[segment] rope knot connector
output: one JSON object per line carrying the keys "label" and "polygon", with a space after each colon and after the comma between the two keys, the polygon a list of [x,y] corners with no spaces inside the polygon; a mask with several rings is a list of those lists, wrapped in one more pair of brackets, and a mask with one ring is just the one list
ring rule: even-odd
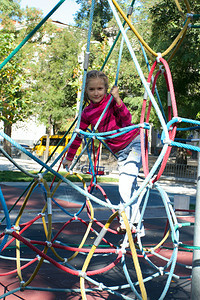
{"label": "rope knot connector", "polygon": [[192,13],[188,13],[186,14],[187,18],[193,18],[193,14]]}
{"label": "rope knot connector", "polygon": [[159,51],[157,54],[156,60],[159,64],[160,62],[160,58],[162,58],[162,55]]}
{"label": "rope knot connector", "polygon": [[104,285],[102,282],[100,284],[99,282],[98,289],[101,291],[103,291]]}
{"label": "rope knot connector", "polygon": [[119,214],[120,216],[122,212],[125,211],[125,207],[124,204],[120,203],[119,205],[119,209],[118,212],[119,210]]}
{"label": "rope knot connector", "polygon": [[[165,69],[163,65],[160,65],[159,68],[162,73],[163,75],[165,71]],[[160,61],[159,60],[159,62],[160,62]]]}
{"label": "rope knot connector", "polygon": [[15,230],[14,229],[10,229],[6,228],[4,231],[5,234],[13,235],[12,234]]}
{"label": "rope knot connector", "polygon": [[75,212],[74,216],[74,220],[78,220],[78,217]]}
{"label": "rope knot connector", "polygon": [[166,138],[163,140],[164,145],[165,144],[171,145],[171,140]]}
{"label": "rope knot connector", "polygon": [[65,260],[61,263],[64,265],[68,262],[68,259],[66,258],[63,259]]}
{"label": "rope knot connector", "polygon": [[128,13],[127,13],[129,16],[132,15],[133,11],[133,6],[129,6],[128,11]]}
{"label": "rope knot connector", "polygon": [[85,278],[86,277],[86,273],[82,271],[79,271],[79,272],[78,276],[81,277]]}
{"label": "rope knot connector", "polygon": [[43,180],[43,175],[40,173],[36,174],[38,175],[38,179],[41,183]]}
{"label": "rope knot connector", "polygon": [[52,248],[52,243],[48,241],[46,241],[46,246],[50,248],[51,246]]}
{"label": "rope knot connector", "polygon": [[25,281],[21,281],[20,284],[20,291],[24,291],[25,289],[25,285],[24,287]]}
{"label": "rope knot connector", "polygon": [[158,268],[161,276],[163,276],[164,272],[164,271],[163,267],[160,267]]}
{"label": "rope knot connector", "polygon": [[13,226],[14,231],[20,231],[20,226]]}

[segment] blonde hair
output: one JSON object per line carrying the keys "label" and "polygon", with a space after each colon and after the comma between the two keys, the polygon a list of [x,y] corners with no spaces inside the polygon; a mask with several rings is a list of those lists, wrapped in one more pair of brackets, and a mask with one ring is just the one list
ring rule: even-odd
{"label": "blonde hair", "polygon": [[106,93],[107,93],[109,83],[108,85],[108,77],[101,71],[96,70],[92,70],[88,72],[86,76],[85,93],[84,97],[85,101],[88,101],[89,100],[87,96],[86,89],[87,91],[88,82],[89,84],[90,79],[94,79],[99,78],[103,80],[105,85]]}

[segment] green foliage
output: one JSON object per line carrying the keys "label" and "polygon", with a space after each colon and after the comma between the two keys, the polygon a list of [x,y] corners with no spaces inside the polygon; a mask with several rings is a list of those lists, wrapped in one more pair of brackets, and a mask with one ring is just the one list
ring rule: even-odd
{"label": "green foliage", "polygon": [[[5,124],[9,124],[11,125],[17,121],[22,120],[26,112],[27,107],[27,103],[23,97],[24,72],[19,62],[17,57],[14,57],[11,61],[6,64],[5,67],[0,70],[1,81],[0,82],[0,100],[1,98],[0,105],[0,119],[4,121]],[[0,61],[2,62],[7,56],[7,54],[13,50],[16,46],[15,42],[15,38],[13,33],[5,33],[1,32],[0,37]]]}
{"label": "green foliage", "polygon": [[[112,13],[109,6],[108,2],[103,0],[97,0],[95,4],[94,12],[93,33],[94,39],[101,42],[104,39],[103,34],[103,30],[112,17]],[[75,19],[77,26],[84,28],[88,28],[88,23],[90,11],[91,3],[91,1],[85,0],[76,0],[77,4],[80,4],[81,6],[80,10],[76,13]]]}
{"label": "green foliage", "polygon": [[[80,79],[83,72],[77,58],[81,53],[86,42],[84,28],[88,28],[89,13],[91,1],[75,0],[81,7],[75,18],[78,27],[82,27],[80,35],[78,28],[69,27],[69,30],[60,30],[49,21],[44,24],[36,34],[3,70],[1,83],[0,83],[2,102],[13,106],[11,111],[3,114],[3,104],[1,108],[1,119],[6,120],[6,115],[12,116],[12,122],[24,118],[25,114],[32,113],[38,116],[40,121],[48,126],[52,125],[61,131],[65,129],[66,122],[75,116],[75,109],[77,98],[77,93],[81,86]],[[199,29],[191,28],[188,32],[180,48],[170,63],[178,108],[179,116],[191,118],[199,118],[200,112],[200,104],[198,100],[200,91],[199,72],[199,38],[200,40]],[[168,47],[180,31],[183,25],[183,19],[174,2],[161,0],[152,1],[148,0],[140,0],[134,7],[134,12],[131,18],[135,27],[154,51],[161,52]],[[90,58],[89,69],[101,69],[110,48],[110,44],[119,30],[113,17],[107,1],[97,0],[95,6],[92,42],[90,48]],[[133,114],[133,123],[139,123],[144,90],[142,83],[126,45],[124,47],[120,68],[118,84],[121,97]],[[12,30],[7,27],[1,33],[0,58],[1,62],[14,48],[41,20],[41,12],[33,8],[27,8],[24,12],[25,28],[19,32]],[[19,20],[22,14],[19,8],[19,1],[0,0],[0,18],[8,24],[10,20]],[[111,87],[115,81],[121,38],[120,38],[113,51],[103,71],[108,75]],[[137,38],[130,30],[128,34],[136,56],[146,78],[148,73]],[[162,75],[157,84],[164,108],[167,112],[167,88]],[[193,12],[199,13],[199,0],[189,0]],[[159,122],[153,109],[150,120],[155,125]],[[127,1],[117,1],[122,8],[126,8]],[[9,87],[4,83],[9,81]],[[164,58],[169,59],[169,55]]]}
{"label": "green foliage", "polygon": [[74,107],[76,103],[78,84],[78,80],[80,75],[79,71],[78,58],[80,43],[78,33],[71,32],[66,29],[61,31],[54,27],[53,35],[52,32],[50,38],[45,45],[44,44],[37,48],[38,54],[37,59],[37,63],[32,63],[31,70],[32,76],[32,89],[31,96],[33,107],[33,112],[38,115],[40,121],[49,127],[49,122],[56,127],[60,127],[60,130],[64,130],[66,119],[74,117],[75,113]]}
{"label": "green foliage", "polygon": [[22,17],[22,12],[20,8],[19,2],[21,1],[17,0],[0,0],[0,20],[4,25],[8,23],[7,21],[8,19],[13,20],[17,20]]}
{"label": "green foliage", "polygon": [[[21,31],[21,35],[22,34],[25,36],[35,28],[38,23],[42,20],[42,11],[39,10],[35,8],[30,7],[26,7],[25,11],[24,9],[23,20],[24,22],[26,26],[25,26],[24,30]],[[47,25],[47,21],[46,24],[44,26],[40,27],[35,36],[28,42],[36,42],[36,40],[41,40],[42,36],[41,33],[44,33]]]}
{"label": "green foliage", "polygon": [[[170,62],[170,68],[172,75],[179,116],[193,119],[198,118],[200,110],[200,104],[198,100],[200,96],[200,80],[199,82],[200,74],[199,66],[200,56],[200,51],[199,47],[200,43],[200,38],[199,29],[191,28],[187,32],[185,37],[180,47],[173,58]],[[162,52],[169,47],[182,28],[183,24],[182,14],[178,10],[174,2],[170,1],[160,1],[160,3],[153,7],[151,11],[152,17],[152,27],[151,46],[158,52]],[[200,6],[199,1],[195,0],[191,0],[190,3],[191,9],[194,13],[198,13]],[[164,81],[159,81],[159,90],[163,98],[163,87]],[[182,5],[186,16],[186,10],[184,5]],[[163,58],[167,59],[171,53],[168,56]],[[167,102],[163,103],[166,107]],[[192,23],[195,23],[193,19]]]}

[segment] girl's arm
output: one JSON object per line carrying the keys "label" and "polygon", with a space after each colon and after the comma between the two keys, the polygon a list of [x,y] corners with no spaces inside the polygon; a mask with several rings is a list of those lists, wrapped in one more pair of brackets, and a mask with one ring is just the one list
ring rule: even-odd
{"label": "girl's arm", "polygon": [[119,95],[119,90],[117,86],[113,86],[110,93],[112,94],[117,105],[115,106],[116,116],[116,117],[121,124],[122,127],[125,127],[131,125],[132,116],[128,109],[121,99]]}
{"label": "girl's arm", "polygon": [[111,94],[114,98],[114,99],[118,105],[121,105],[121,101],[122,102],[120,97],[119,94],[119,90],[117,86],[113,86],[111,89],[110,94],[111,92]]}
{"label": "girl's arm", "polygon": [[[65,167],[67,166],[69,168],[78,149],[80,145],[82,140],[79,136],[78,133],[76,137],[70,146],[69,148],[66,156],[62,163],[64,168]],[[84,117],[84,110],[81,117],[80,128],[81,130],[85,131],[90,124],[88,122],[87,118]]]}

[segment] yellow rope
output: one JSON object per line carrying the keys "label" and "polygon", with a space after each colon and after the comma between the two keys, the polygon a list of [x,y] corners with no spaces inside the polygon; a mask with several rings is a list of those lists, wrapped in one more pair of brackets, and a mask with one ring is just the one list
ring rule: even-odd
{"label": "yellow rope", "polygon": [[[81,242],[78,248],[82,248],[90,232],[90,230],[92,226],[94,218],[94,211],[90,201],[88,200],[87,199],[91,212],[91,219],[88,225],[87,229]],[[67,260],[69,261],[76,257],[79,253],[79,251],[77,251]]]}
{"label": "yellow rope", "polygon": [[[131,22],[129,18],[128,18],[115,0],[112,0],[112,1],[116,8],[127,23],[137,37],[146,49],[153,55],[157,57],[159,55],[154,51],[152,50],[137,31]],[[163,57],[169,53],[175,46],[187,29],[188,25],[190,21],[190,17],[186,22],[183,28],[175,39],[169,47],[161,54],[162,56]],[[191,11],[187,0],[184,0],[186,4],[189,13]]]}
{"label": "yellow rope", "polygon": [[[40,259],[33,273],[29,279],[23,284],[24,287],[28,286],[30,284],[37,274],[44,260],[44,258],[40,257]],[[48,250],[49,247],[45,246],[44,250],[43,251],[44,254],[46,254]]]}
{"label": "yellow rope", "polygon": [[115,0],[112,0],[112,1],[116,8],[127,23],[137,37],[143,45],[149,52],[155,56],[157,56],[157,53],[152,50],[146,43],[140,35],[132,24],[129,18],[127,18],[127,17],[123,11]]}
{"label": "yellow rope", "polygon": [[184,33],[187,31],[188,25],[190,21],[190,17],[189,20],[188,18],[183,28],[175,39],[169,47],[161,54],[162,56],[163,57],[171,51],[175,46]]}
{"label": "yellow rope", "polygon": [[[37,181],[33,183],[28,192],[21,207],[14,226],[16,228],[20,227],[19,226],[20,220],[23,212],[26,206],[28,200],[32,192],[36,185],[37,185],[38,181]],[[21,270],[20,253],[20,241],[16,239],[16,260],[17,271],[18,277],[20,281],[23,281]],[[19,234],[19,230],[17,228],[16,232]]]}
{"label": "yellow rope", "polygon": [[175,3],[183,19],[185,19],[185,16],[183,11],[180,5],[178,0],[175,0]]}
{"label": "yellow rope", "polygon": [[[51,199],[51,195],[49,187],[46,181],[47,180],[42,179],[42,181],[47,192],[47,197],[47,201],[49,201],[45,206],[45,209],[47,206],[49,210],[48,213],[48,227],[46,235],[47,239],[47,243],[51,241],[52,227],[52,212],[51,214],[52,209],[52,205],[50,201],[48,199]],[[24,287],[29,285],[35,277],[37,274],[44,260],[45,259],[41,257],[34,271],[31,276],[23,285]],[[46,254],[49,248],[52,248],[47,245],[44,248],[43,253]],[[46,224],[45,221],[44,223]]]}
{"label": "yellow rope", "polygon": [[[45,217],[46,216],[42,215],[42,220],[44,231],[46,238],[48,238],[48,229],[46,223]],[[50,248],[54,254],[60,261],[64,261],[64,258],[59,255],[58,254],[53,247],[50,247]],[[43,208],[41,213],[44,214],[46,210],[47,206],[47,202]]]}
{"label": "yellow rope", "polygon": [[135,267],[135,269],[137,276],[142,297],[143,300],[147,300],[147,295],[143,280],[141,269],[139,263],[137,254],[135,246],[132,235],[128,220],[126,215],[125,211],[122,211],[121,214],[122,217],[126,228],[126,230],[128,237],[130,247],[132,255],[133,262]]}
{"label": "yellow rope", "polygon": [[24,201],[21,207],[18,215],[16,221],[16,226],[19,226],[19,224],[21,217],[26,205],[29,198],[33,190],[38,183],[38,180],[36,180],[32,185],[29,190],[26,196],[25,197]]}
{"label": "yellow rope", "polygon": [[[82,268],[82,271],[84,275],[87,269],[91,259],[97,247],[93,243],[93,245],[90,251],[87,256]],[[80,277],[80,281],[81,295],[83,300],[87,300],[86,294],[85,292],[84,281],[84,277],[82,276]],[[107,222],[104,226],[103,228],[106,230],[108,229],[111,223],[115,218],[118,214],[118,211],[111,215]]]}
{"label": "yellow rope", "polygon": [[184,0],[185,3],[187,8],[187,13],[191,13],[191,10],[190,5],[188,0]]}
{"label": "yellow rope", "polygon": [[[94,210],[92,205],[88,198],[87,200],[91,211],[91,219],[88,225],[87,229],[81,242],[78,248],[81,249],[84,244],[89,234],[90,230],[91,229],[94,218]],[[73,175],[77,176],[79,179],[83,184],[84,189],[87,193],[88,190],[87,189],[86,183],[80,174],[76,173],[73,173]],[[52,198],[58,188],[62,181],[61,179],[57,184],[53,191],[51,195]],[[77,251],[67,260],[69,261],[76,257],[79,253],[79,251]],[[66,177],[70,174],[69,172],[64,176]],[[56,252],[53,253],[57,256],[55,253]],[[55,249],[53,250],[55,251]]]}
{"label": "yellow rope", "polygon": [[178,44],[177,44],[175,49],[174,50],[171,54],[168,60],[168,64],[170,62],[179,48],[183,41],[187,32],[188,31],[185,31],[182,37],[179,41]]}
{"label": "yellow rope", "polygon": [[152,252],[159,248],[161,246],[162,246],[169,236],[169,235],[171,231],[172,230],[168,230],[168,232],[166,234],[158,244],[152,248],[143,248],[144,251],[148,252]]}

